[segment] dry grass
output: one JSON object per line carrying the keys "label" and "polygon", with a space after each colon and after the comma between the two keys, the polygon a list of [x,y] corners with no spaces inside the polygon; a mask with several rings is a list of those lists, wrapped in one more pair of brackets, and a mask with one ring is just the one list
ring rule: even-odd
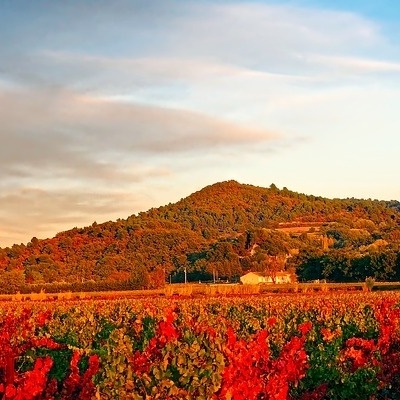
{"label": "dry grass", "polygon": [[12,295],[12,301],[23,301],[24,299],[24,295],[22,295],[19,291],[14,295]]}
{"label": "dry grass", "polygon": [[43,291],[45,290],[42,290],[38,293],[31,293],[29,296],[30,300],[37,301],[42,301],[47,299],[47,294]]}

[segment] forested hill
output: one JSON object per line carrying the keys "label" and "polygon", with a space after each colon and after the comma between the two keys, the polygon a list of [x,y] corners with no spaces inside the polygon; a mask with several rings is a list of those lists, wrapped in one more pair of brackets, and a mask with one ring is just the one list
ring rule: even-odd
{"label": "forested hill", "polygon": [[226,279],[235,279],[244,272],[250,270],[265,270],[271,267],[272,260],[283,260],[279,268],[291,269],[301,279],[315,279],[323,277],[333,280],[359,280],[373,274],[377,279],[398,279],[398,256],[400,233],[400,203],[371,200],[343,199],[329,199],[296,193],[284,188],[280,190],[274,185],[264,188],[227,181],[208,186],[176,203],[153,209],[114,222],[94,223],[88,227],[58,233],[54,238],[42,240],[34,238],[28,243],[0,249],[0,282],[4,290],[30,284],[102,282],[103,283],[122,282],[130,287],[159,287],[166,281],[182,281],[184,269],[191,280],[207,280],[216,276]]}
{"label": "forested hill", "polygon": [[326,222],[330,221],[343,222],[354,221],[361,218],[367,219],[377,224],[384,222],[390,224],[399,222],[399,203],[395,202],[349,199],[330,199],[297,193],[284,188],[280,190],[273,184],[268,188],[264,188],[241,184],[235,181],[228,181],[209,186],[174,204],[150,210],[144,214],[148,217],[176,222],[190,229],[197,231],[207,230],[214,235],[218,236],[219,232],[242,232],[249,228],[258,227],[270,228],[277,227],[279,223],[290,222]]}

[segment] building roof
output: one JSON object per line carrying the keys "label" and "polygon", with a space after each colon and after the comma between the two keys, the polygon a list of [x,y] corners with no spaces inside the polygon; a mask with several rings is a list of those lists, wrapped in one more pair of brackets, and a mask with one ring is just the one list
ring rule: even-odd
{"label": "building roof", "polygon": [[[245,276],[249,274],[253,274],[257,276],[264,277],[269,277],[272,275],[264,272],[253,271],[249,271],[245,274],[241,276]],[[291,274],[287,271],[277,271],[275,274],[275,276],[286,276]]]}

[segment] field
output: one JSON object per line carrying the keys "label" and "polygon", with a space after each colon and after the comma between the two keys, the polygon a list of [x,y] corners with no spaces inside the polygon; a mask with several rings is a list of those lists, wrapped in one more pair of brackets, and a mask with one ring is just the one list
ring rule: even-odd
{"label": "field", "polygon": [[400,399],[400,292],[360,292],[349,293],[315,292],[267,295],[164,297],[133,299],[98,299],[26,301],[0,302],[0,399],[239,399]]}

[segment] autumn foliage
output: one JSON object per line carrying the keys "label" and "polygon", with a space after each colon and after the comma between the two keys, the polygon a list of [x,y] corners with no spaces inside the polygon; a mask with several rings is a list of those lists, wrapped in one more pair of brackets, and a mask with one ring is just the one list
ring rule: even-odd
{"label": "autumn foliage", "polygon": [[344,399],[393,399],[400,396],[400,295],[396,293],[378,294],[365,292],[356,294],[322,294],[300,295],[188,299],[120,300],[69,302],[2,304],[0,310],[0,399],[115,399],[119,398],[148,399],[273,399],[277,400]]}

